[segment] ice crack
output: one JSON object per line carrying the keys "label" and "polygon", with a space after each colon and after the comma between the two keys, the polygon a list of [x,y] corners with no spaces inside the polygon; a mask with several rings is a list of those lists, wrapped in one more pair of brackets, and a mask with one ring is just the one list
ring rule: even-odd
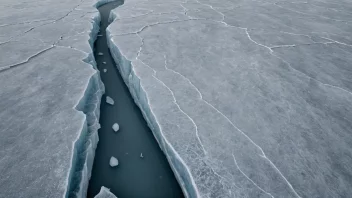
{"label": "ice crack", "polygon": [[278,56],[273,53],[270,53],[274,56],[282,61],[288,66],[295,71],[308,78],[322,85],[327,86],[329,87],[338,89],[344,92],[346,92],[352,95],[352,92],[349,91],[343,88],[336,86],[324,83],[300,71],[291,66],[291,64],[286,61],[282,58]]}
{"label": "ice crack", "polygon": [[[200,144],[205,155],[207,154],[206,149],[205,151],[204,146],[202,142],[200,137],[199,136],[198,128],[196,124],[193,119],[180,108],[178,104],[176,104],[183,114],[185,114],[191,121],[195,127],[196,132],[196,136],[198,140],[198,141]],[[167,59],[165,54],[164,57],[164,65],[165,69],[173,72],[173,70],[170,70],[167,66]],[[175,99],[173,92],[172,94],[174,98],[175,104],[176,102],[176,97]],[[170,91],[172,90],[170,89],[169,89]]]}
{"label": "ice crack", "polygon": [[259,156],[263,158],[269,162],[270,164],[275,170],[285,181],[290,188],[296,196],[300,198],[300,197],[295,190],[291,184],[281,172],[275,165],[266,155],[261,147],[254,142],[248,135],[241,130],[226,116],[219,110],[216,108],[211,104],[205,100],[204,100],[202,95],[198,88],[187,78],[178,72],[174,71],[176,73],[177,73],[189,82],[195,89],[199,94],[201,100],[204,101],[204,102],[218,113],[230,123],[232,127],[233,127],[237,130],[252,144],[259,150],[261,154]]}
{"label": "ice crack", "polygon": [[2,67],[0,67],[0,72],[3,72],[4,71],[12,68],[15,67],[22,65],[28,62],[32,59],[39,56],[40,55],[54,48],[55,46],[53,45],[43,50],[38,52],[35,54],[31,56],[25,60],[21,62],[6,66]]}
{"label": "ice crack", "polygon": [[235,157],[233,153],[232,152],[233,159],[235,164],[237,168],[241,173],[244,177],[245,177],[254,185],[260,190],[271,197],[274,198],[274,196],[260,187],[260,186],[251,179],[242,171],[238,165]]}
{"label": "ice crack", "polygon": [[283,48],[295,47],[302,46],[320,45],[319,44],[325,45],[332,44],[336,42],[313,42],[313,43],[297,44],[281,45],[274,46],[270,47],[270,49],[274,50],[272,49]]}
{"label": "ice crack", "polygon": [[[172,90],[162,81],[158,78],[156,77],[157,73],[157,71],[139,59],[138,59],[138,55],[136,58],[136,60],[138,60],[142,62],[142,63],[151,69],[152,69],[153,73],[153,75],[152,76],[165,87],[169,90],[173,98],[173,102],[178,108],[181,112],[183,114],[191,121],[195,128],[196,133],[196,137],[201,147],[204,154],[205,156],[207,153],[201,140],[199,136],[198,129],[198,127],[195,122],[188,114],[184,112],[178,103],[174,94]],[[165,61],[165,65],[164,65],[166,70],[169,70],[167,66],[166,56],[164,54]],[[142,45],[140,49],[141,51],[142,47]]]}
{"label": "ice crack", "polygon": [[279,2],[275,2],[277,3],[272,4],[280,8],[284,9],[300,14],[312,16],[319,17],[330,20],[338,22],[350,23],[352,21],[339,20],[330,18],[325,16],[312,14],[307,13],[294,10],[278,5]]}
{"label": "ice crack", "polygon": [[146,29],[150,27],[156,26],[158,25],[169,24],[181,22],[191,21],[198,20],[203,20],[201,19],[195,19],[191,18],[193,19],[179,20],[175,20],[163,22],[160,22],[149,24],[145,26],[144,26],[140,29],[138,31],[125,33],[119,34],[112,34],[112,36],[123,36],[128,35],[139,34],[145,30]]}

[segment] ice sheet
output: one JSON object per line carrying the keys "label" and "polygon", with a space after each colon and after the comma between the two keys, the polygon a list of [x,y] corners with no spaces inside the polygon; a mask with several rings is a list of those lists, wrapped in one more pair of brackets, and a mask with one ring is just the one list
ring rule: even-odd
{"label": "ice sheet", "polygon": [[69,1],[33,1],[14,1],[6,0],[1,2],[0,13],[0,118],[0,197],[84,197],[93,161],[95,148],[98,141],[97,131],[99,127],[99,109],[101,96],[104,92],[104,87],[95,68],[95,62],[92,53],[92,46],[98,32],[100,19],[99,14],[93,5],[98,3],[94,0],[81,1],[77,0]]}
{"label": "ice sheet", "polygon": [[135,100],[141,109],[159,144],[165,153],[187,197],[345,197],[351,194],[352,156],[352,106],[351,59],[352,47],[351,5],[346,1],[287,1],[271,2],[258,0],[250,1],[215,0],[173,0],[169,1],[155,0],[126,0],[125,4],[115,9],[111,15],[111,20],[115,20],[108,29],[109,45],[119,69]]}

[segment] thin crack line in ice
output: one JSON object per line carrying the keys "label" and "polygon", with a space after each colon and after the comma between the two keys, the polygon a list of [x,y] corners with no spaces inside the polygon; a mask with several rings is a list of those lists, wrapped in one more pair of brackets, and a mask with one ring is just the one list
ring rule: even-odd
{"label": "thin crack line in ice", "polygon": [[51,22],[46,23],[36,26],[32,27],[24,32],[19,34],[15,36],[9,37],[11,38],[7,41],[0,43],[0,45],[10,42],[16,37],[18,37],[22,36],[35,29],[39,27],[46,26],[44,25],[51,24],[56,23],[56,22],[61,20],[68,16],[71,13],[84,2],[84,0],[80,0],[82,1],[70,11],[68,13],[61,17],[57,19],[53,20],[49,21]]}
{"label": "thin crack line in ice", "polygon": [[[215,110],[225,118],[233,127],[239,131],[256,147],[260,150],[262,154],[260,156],[267,160],[270,164],[276,171],[285,181],[287,184],[297,197],[300,197],[295,190],[288,180],[286,178],[270,159],[266,156],[262,148],[259,146],[242,131],[237,127],[221,112],[209,103],[202,98],[202,95],[196,87],[191,82],[191,81],[182,75],[185,78],[194,86],[200,95],[201,99]],[[218,22],[223,24],[226,26],[238,28],[244,30],[249,40],[257,45],[261,46],[269,50],[271,55],[272,55],[282,60],[287,64],[289,64],[287,62],[273,54],[273,50],[269,47],[262,44],[258,43],[252,39],[249,33],[247,28],[232,26],[223,21],[209,20],[210,21]],[[144,41],[142,37],[140,37],[138,33],[142,32],[142,31],[148,27],[149,27],[160,24],[165,24],[170,23],[187,21],[194,20],[208,20],[206,19],[188,19],[190,20],[174,21],[167,22],[161,23],[157,23],[149,25],[142,27],[139,31],[135,32],[122,34],[118,35],[114,35],[114,36],[118,36],[132,34],[137,34],[142,41],[144,45]],[[216,12],[223,16],[223,20],[225,19],[225,15],[222,13],[216,10],[210,5],[205,4],[201,3],[197,0],[196,0],[198,3],[209,7],[215,11]],[[334,86],[326,84],[323,83],[317,80],[316,80],[324,85],[335,87],[341,89],[345,91],[344,89]],[[155,75],[156,71],[148,65],[140,61],[154,71]],[[136,59],[138,59],[138,57],[141,51],[141,46],[137,56]],[[310,77],[303,73],[306,76],[314,80],[316,79],[314,79]],[[160,81],[160,80],[153,76],[155,78]],[[291,67],[293,66],[288,65]]]}
{"label": "thin crack line in ice", "polygon": [[[194,181],[194,179],[191,175],[191,171],[189,169],[186,165],[186,164],[173,147],[167,139],[163,134],[164,133],[160,133],[162,137],[162,140],[166,143],[176,156],[177,159],[183,164],[185,169],[186,169],[187,174],[189,174],[190,178],[190,182],[193,184],[191,185],[196,194],[196,197],[201,197],[199,193],[198,189]],[[138,55],[135,59],[135,60],[139,60],[142,63],[153,71],[154,75],[152,75],[155,79],[156,70],[155,70],[148,65],[146,64],[138,58]],[[161,126],[158,121],[152,109],[150,108],[150,109],[151,113],[154,118],[155,121],[159,128],[159,130],[161,130]],[[147,103],[149,107],[151,107],[151,105],[148,99],[147,98]],[[183,179],[179,176],[180,178],[178,179],[182,180]],[[175,175],[178,175],[177,171],[175,170],[177,174]],[[142,39],[138,34],[137,35]],[[186,192],[187,194],[187,191]]]}
{"label": "thin crack line in ice", "polygon": [[[198,133],[198,128],[196,124],[192,118],[186,113],[182,110],[178,104],[173,92],[165,83],[155,76],[157,73],[157,71],[141,60],[137,58],[139,57],[141,51],[144,44],[143,40],[145,40],[137,34],[141,40],[142,42],[142,44],[138,53],[137,52],[137,57],[134,59],[138,60],[153,71],[153,73],[152,77],[154,78],[170,91],[174,100],[173,103],[176,104],[176,105],[181,112],[189,118],[195,127],[196,132],[196,136],[202,148],[204,154],[207,155],[207,154],[206,150],[205,150],[201,140],[200,139]],[[209,167],[213,172],[216,175],[220,178],[220,181],[223,180],[227,181],[229,180],[225,178],[220,175],[214,170],[210,164],[208,164],[204,161]],[[164,65],[166,69],[176,73],[175,71],[168,68],[167,66],[167,62],[166,55],[164,55],[165,63],[165,65]],[[235,184],[234,183],[235,187],[240,188]],[[223,186],[225,185],[221,182],[221,185]],[[197,155],[200,157],[198,154]]]}
{"label": "thin crack line in ice", "polygon": [[56,47],[63,48],[75,50],[83,53],[87,55],[90,54],[82,50],[75,48],[71,46],[56,45],[54,46]]}
{"label": "thin crack line in ice", "polygon": [[[230,27],[238,28],[244,30],[249,40],[257,45],[265,48],[268,49],[271,55],[276,57],[277,58],[278,58],[284,62],[291,68],[296,71],[317,82],[325,86],[326,86],[339,89],[339,90],[344,91],[350,94],[352,94],[351,92],[347,90],[340,87],[324,83],[318,80],[313,78],[306,74],[292,67],[288,62],[274,54],[274,52],[271,47],[261,44],[253,40],[249,34],[248,29],[249,28],[246,28],[230,25],[225,22],[225,21],[221,21],[205,19],[195,19],[198,20],[205,20],[212,21],[224,24],[225,26]],[[352,45],[347,44],[343,43],[330,39],[324,37],[320,37],[329,40],[335,43],[352,47]],[[200,3],[200,4],[205,5],[209,7],[223,16],[223,20],[224,20],[225,16],[224,14],[216,10],[210,5]],[[294,190],[292,187],[292,189],[298,197],[299,196]],[[328,44],[332,44],[329,42],[325,43]],[[196,1],[199,3],[199,1],[197,0]]]}
{"label": "thin crack line in ice", "polygon": [[20,62],[21,63],[16,63],[11,65],[5,66],[0,68],[0,72],[2,72],[12,68],[15,67],[22,65],[28,62],[32,59],[52,49],[56,46],[54,45],[51,46],[31,56],[24,61]]}
{"label": "thin crack line in ice", "polygon": [[[178,108],[193,124],[195,128],[196,132],[196,137],[202,148],[202,150],[205,156],[207,154],[206,150],[205,150],[201,140],[198,133],[198,128],[196,124],[192,118],[186,113],[183,111],[177,102],[176,98],[172,90],[168,87],[167,87],[165,83],[158,78],[156,77],[157,73],[157,71],[149,66],[139,59],[140,54],[144,45],[144,40],[137,32],[136,34],[140,39],[142,43],[135,59],[140,61],[145,65],[152,69],[154,73],[152,76],[157,80],[171,92],[174,102]],[[167,64],[166,55],[164,55],[164,65],[166,70],[171,70],[167,68]]]}
{"label": "thin crack line in ice", "polygon": [[[196,124],[192,118],[180,108],[180,107],[177,103],[176,99],[173,93],[169,87],[170,92],[171,91],[174,98],[174,101],[183,114],[185,114],[191,121],[195,127],[196,132],[196,136],[198,140],[198,141],[200,144],[205,155],[207,155],[207,153],[205,149],[204,150],[204,146],[199,136],[198,128]],[[164,56],[164,66],[166,70],[172,71],[174,70],[169,69],[167,66],[167,59],[165,53]]]}
{"label": "thin crack line in ice", "polygon": [[38,26],[33,27],[23,33],[25,34],[31,31],[36,28],[41,27],[48,24],[56,23],[56,22],[61,20],[63,19],[73,12],[78,7],[82,4],[83,0],[81,0],[81,3],[76,6],[66,14],[63,16],[59,18],[54,20],[54,21],[47,23],[42,24]]}
{"label": "thin crack line in ice", "polygon": [[263,189],[251,179],[242,171],[238,165],[235,157],[233,153],[232,152],[233,159],[235,164],[237,168],[242,174],[244,176],[254,185],[260,190],[266,194],[272,197],[273,198],[275,197],[270,193],[266,191]]}
{"label": "thin crack line in ice", "polygon": [[324,83],[300,71],[291,66],[291,64],[286,61],[282,58],[272,53],[272,55],[276,57],[282,61],[292,69],[297,72],[304,76],[305,76],[314,81],[325,86],[332,87],[330,88],[335,88],[348,93],[352,95],[352,92],[349,91],[340,87]]}
{"label": "thin crack line in ice", "polygon": [[[171,69],[168,69],[173,71],[173,72],[178,74],[188,81],[195,89],[198,93],[200,97],[200,99],[206,103],[209,106],[215,110],[225,118],[231,125],[243,135],[256,147],[261,151],[262,155],[259,155],[268,161],[271,165],[280,175],[287,183],[297,196],[300,197],[295,191],[292,186],[279,170],[271,161],[265,154],[261,147],[259,146],[241,130],[232,123],[234,122],[231,122],[227,116],[226,116],[216,108],[208,102],[205,100],[204,100],[202,95],[198,88],[187,78],[178,72]],[[147,65],[147,66],[151,68],[151,67]]]}
{"label": "thin crack line in ice", "polygon": [[[188,114],[183,111],[177,102],[176,98],[173,92],[165,83],[155,76],[153,74],[153,78],[154,78],[158,81],[165,87],[169,90],[173,98],[173,102],[183,114],[187,117],[188,117],[188,119],[192,122],[196,129],[197,132],[197,125],[196,125],[193,120]],[[206,152],[198,136],[197,138],[198,140],[201,145],[202,148],[205,155],[206,155]],[[197,133],[196,131],[196,135],[197,137]]]}
{"label": "thin crack line in ice", "polygon": [[149,27],[157,26],[158,25],[169,24],[181,22],[192,21],[203,20],[205,19],[198,19],[192,18],[194,19],[178,20],[168,21],[162,22],[158,22],[154,23],[144,26],[140,29],[138,31],[125,33],[119,34],[111,34],[111,36],[122,36],[129,35],[138,34],[142,32]]}
{"label": "thin crack line in ice", "polygon": [[310,35],[302,34],[293,33],[284,31],[280,31],[281,33],[293,35],[298,36],[302,36],[307,37],[313,42],[315,42]]}
{"label": "thin crack line in ice", "polygon": [[0,67],[0,72],[6,71],[7,70],[24,64],[30,62],[33,58],[37,57],[42,54],[56,47],[61,48],[65,48],[75,50],[81,52],[85,54],[90,54],[88,53],[73,47],[69,46],[70,47],[57,45],[55,44],[59,41],[57,41],[49,47],[42,50],[29,57],[25,60],[21,62],[6,66]]}
{"label": "thin crack line in ice", "polygon": [[338,22],[350,23],[352,21],[348,21],[342,20],[334,19],[320,15],[311,14],[298,11],[283,7],[283,6],[278,5],[276,4],[280,2],[275,2],[277,3],[273,3],[273,5],[277,6],[277,7],[291,11],[297,13],[310,16],[319,17],[330,20]]}
{"label": "thin crack line in ice", "polygon": [[29,21],[16,23],[4,24],[0,25],[0,27],[4,27],[11,26],[15,25],[28,24],[39,22],[48,21],[54,21],[54,19],[41,19],[37,20]]}
{"label": "thin crack line in ice", "polygon": [[117,18],[114,20],[117,21],[128,19],[132,19],[137,18],[144,16],[154,15],[156,16],[161,15],[174,14],[178,14],[181,12],[164,12],[154,13],[154,12],[152,9],[151,11],[147,13],[134,16],[129,17]]}
{"label": "thin crack line in ice", "polygon": [[[259,155],[268,161],[271,165],[285,181],[297,197],[300,197],[295,190],[291,184],[281,172],[275,165],[266,155],[261,147],[258,145],[246,134],[232,123],[228,117],[227,117],[221,112],[212,105],[203,99],[202,96],[201,92],[192,84],[190,80],[182,75],[185,78],[194,86],[200,95],[201,99],[215,110],[225,118],[233,127],[239,131],[255,146],[261,151],[262,155]],[[268,49],[272,52],[273,52],[273,50],[266,46],[258,43],[251,39],[250,35],[248,33],[247,28],[235,27],[238,28],[242,29],[246,31],[247,36],[250,40],[258,45],[259,45]],[[197,0],[196,0],[199,4],[204,5],[209,7],[216,12],[222,15],[224,20],[225,16],[223,13],[222,13],[213,8],[211,5],[201,3]],[[231,26],[226,23],[227,22],[221,21],[219,22],[222,23],[228,26]],[[143,29],[144,28],[140,29],[143,30]],[[138,58],[137,56],[136,60]]]}
{"label": "thin crack line in ice", "polygon": [[[315,7],[322,8],[329,10],[334,10],[336,12],[346,12],[346,10],[341,10],[334,8],[330,8],[317,5],[307,2],[304,2],[310,5]],[[347,11],[347,13],[352,13],[352,12]],[[335,4],[338,5],[340,4]]]}
{"label": "thin crack line in ice", "polygon": [[[292,186],[279,170],[274,164],[265,154],[262,148],[258,145],[247,135],[241,130],[236,126],[234,124],[231,120],[216,108],[208,102],[205,100],[204,100],[202,95],[198,88],[187,78],[178,72],[171,70],[173,71],[181,76],[189,82],[195,89],[198,93],[200,97],[200,99],[206,103],[208,105],[215,110],[225,118],[231,125],[243,135],[256,147],[261,151],[262,155],[259,155],[268,161],[271,165],[280,175],[286,182],[296,195],[296,196],[300,197],[295,191]],[[151,68],[151,67],[147,65],[147,66]],[[155,71],[154,68],[153,70]]]}
{"label": "thin crack line in ice", "polygon": [[326,39],[338,44],[347,46],[352,47],[352,45],[337,41],[326,37],[322,37],[320,38]]}
{"label": "thin crack line in ice", "polygon": [[155,12],[152,10],[148,12],[147,13],[133,16],[129,17],[117,18],[114,20],[117,21],[128,19],[132,19],[140,17],[149,15]]}
{"label": "thin crack line in ice", "polygon": [[320,44],[325,45],[329,44],[333,44],[337,43],[332,41],[330,42],[316,42],[310,43],[296,44],[280,45],[273,46],[269,47],[270,49],[285,48],[294,47],[305,46],[318,45]]}

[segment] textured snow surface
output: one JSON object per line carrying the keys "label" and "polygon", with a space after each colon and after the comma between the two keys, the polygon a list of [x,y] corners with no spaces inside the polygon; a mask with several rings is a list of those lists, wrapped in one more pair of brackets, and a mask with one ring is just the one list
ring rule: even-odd
{"label": "textured snow surface", "polygon": [[94,197],[97,198],[118,198],[112,193],[111,193],[109,189],[103,186],[102,185],[100,192]]}
{"label": "textured snow surface", "polygon": [[94,5],[96,0],[70,0],[22,1],[2,0],[0,8],[0,171],[0,197],[85,197],[96,146],[98,139],[97,131],[99,127],[99,107],[104,88],[99,76],[95,69],[95,63],[92,53],[92,45],[98,32],[100,19],[99,14]]}
{"label": "textured snow surface", "polygon": [[316,0],[302,1],[220,0],[126,0],[125,4],[114,10],[110,16],[113,21],[108,30],[109,45],[119,69],[135,100],[139,106],[161,147],[166,154],[179,181],[189,197],[346,197],[352,194],[352,64],[352,5],[349,1]]}

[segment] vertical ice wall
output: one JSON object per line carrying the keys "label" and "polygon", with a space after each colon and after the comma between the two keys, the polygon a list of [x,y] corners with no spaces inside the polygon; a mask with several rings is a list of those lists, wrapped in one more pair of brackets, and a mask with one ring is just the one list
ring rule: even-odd
{"label": "vertical ice wall", "polygon": [[[141,62],[135,61],[132,62],[123,55],[121,53],[116,44],[115,44],[111,35],[109,27],[108,26],[107,33],[108,46],[118,69],[134,100],[140,109],[142,113],[144,118],[147,122],[153,133],[160,147],[165,154],[176,177],[186,197],[199,197],[196,186],[194,183],[193,179],[190,175],[188,168],[173,147],[164,136],[160,128],[158,121],[154,115],[151,109],[147,92],[146,92],[141,83],[141,80],[143,71],[141,69],[138,74],[135,71],[135,69],[140,67]],[[116,14],[113,10],[110,14],[109,21],[111,24],[116,18]]]}

